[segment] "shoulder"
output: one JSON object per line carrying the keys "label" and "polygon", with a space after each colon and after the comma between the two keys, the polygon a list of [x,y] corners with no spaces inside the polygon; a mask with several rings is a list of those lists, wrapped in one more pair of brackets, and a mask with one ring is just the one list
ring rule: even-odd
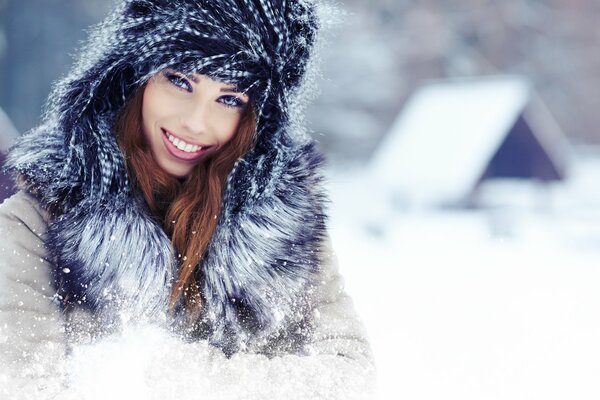
{"label": "shoulder", "polygon": [[[7,371],[9,379],[17,380],[26,377],[33,383],[39,371],[51,371],[65,351],[64,329],[62,312],[53,299],[55,293],[52,276],[53,264],[49,261],[43,238],[46,231],[46,214],[35,199],[30,194],[20,191],[0,204],[0,292],[0,375]],[[35,371],[30,366],[35,365]]]}
{"label": "shoulder", "polygon": [[0,230],[9,235],[20,232],[28,232],[40,238],[45,234],[49,217],[47,212],[43,209],[38,201],[31,195],[24,191],[20,191],[15,194],[0,204]]}
{"label": "shoulder", "polygon": [[0,206],[0,236],[3,240],[0,244],[0,311],[13,307],[17,310],[22,308],[19,304],[24,303],[26,308],[39,307],[47,310],[47,299],[53,296],[54,292],[51,286],[53,265],[49,259],[44,239],[46,233],[48,216],[36,199],[22,190],[4,201]]}

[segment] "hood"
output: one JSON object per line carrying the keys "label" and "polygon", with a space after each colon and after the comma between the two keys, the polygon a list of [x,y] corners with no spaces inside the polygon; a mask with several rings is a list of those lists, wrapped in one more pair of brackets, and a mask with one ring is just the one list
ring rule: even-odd
{"label": "hood", "polygon": [[236,163],[227,181],[218,226],[201,265],[205,303],[204,324],[210,327],[210,339],[214,344],[238,348],[246,337],[274,334],[293,319],[298,319],[305,304],[306,294],[318,270],[319,245],[325,233],[324,201],[319,170],[323,160],[301,128],[288,122],[295,91],[301,86],[318,26],[315,8],[311,1],[241,0],[129,0],[121,2],[114,13],[92,31],[70,74],[54,86],[41,124],[22,137],[9,154],[7,165],[24,187],[35,195],[45,207],[59,206],[64,212],[49,225],[47,245],[56,265],[54,276],[59,290],[57,295],[62,301],[92,308],[98,314],[111,314],[117,308],[135,317],[153,315],[165,309],[171,281],[175,275],[171,243],[128,182],[124,158],[116,142],[113,127],[117,115],[133,91],[164,68],[201,73],[246,91],[255,105],[258,118],[257,139],[252,149]]}

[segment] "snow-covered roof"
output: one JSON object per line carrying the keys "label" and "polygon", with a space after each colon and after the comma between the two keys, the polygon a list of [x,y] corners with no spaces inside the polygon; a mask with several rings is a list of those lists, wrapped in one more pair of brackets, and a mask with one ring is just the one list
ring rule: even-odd
{"label": "snow-covered roof", "polygon": [[[430,204],[454,204],[463,201],[480,179],[488,164],[532,99],[536,97],[531,84],[524,78],[517,76],[498,76],[437,81],[426,85],[415,92],[374,154],[369,167],[374,179],[383,185],[404,196],[411,202]],[[536,138],[543,148],[548,138]]]}

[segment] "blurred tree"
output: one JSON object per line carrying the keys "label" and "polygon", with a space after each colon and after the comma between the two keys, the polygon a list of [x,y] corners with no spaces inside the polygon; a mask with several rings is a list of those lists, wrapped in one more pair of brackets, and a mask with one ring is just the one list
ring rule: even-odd
{"label": "blurred tree", "polygon": [[40,0],[14,1],[0,0],[4,6],[0,15],[0,26],[4,26],[6,37],[5,53],[0,53],[0,105],[8,114],[19,131],[23,132],[35,126],[39,119],[43,104],[48,94],[52,82],[62,77],[71,61],[71,54],[78,46],[78,42],[84,39],[86,35],[84,29],[97,22],[112,6],[112,2],[104,0]]}
{"label": "blurred tree", "polygon": [[[350,13],[350,22],[340,26],[335,43],[336,60],[323,71],[329,80],[323,88],[336,87],[346,99],[336,111],[330,110],[331,92],[323,93],[313,109],[320,110],[314,115],[336,115],[343,123],[324,123],[322,118],[316,118],[314,128],[323,143],[344,143],[341,148],[355,149],[348,160],[365,159],[364,155],[386,131],[411,91],[426,80],[462,76],[514,73],[529,77],[567,135],[576,143],[600,143],[600,134],[595,127],[600,126],[599,99],[595,93],[600,83],[600,60],[596,55],[600,42],[600,2],[593,0],[505,0],[501,1],[483,0],[346,0],[345,4]],[[359,86],[362,90],[350,91],[349,81]],[[374,120],[367,129],[364,114]],[[362,129],[361,134],[351,132]]]}
{"label": "blurred tree", "polygon": [[7,3],[8,0],[0,0],[0,59],[2,58],[2,54],[4,53],[6,45],[6,38],[3,25],[4,15],[4,11],[6,7]]}

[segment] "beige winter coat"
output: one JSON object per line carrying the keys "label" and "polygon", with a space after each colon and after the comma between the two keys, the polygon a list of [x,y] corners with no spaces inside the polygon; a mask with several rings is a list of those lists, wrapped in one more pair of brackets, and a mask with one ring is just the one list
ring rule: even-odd
{"label": "beige winter coat", "polygon": [[[128,341],[117,336],[95,338],[96,321],[80,309],[64,314],[53,300],[54,290],[50,282],[51,265],[44,246],[47,215],[34,198],[24,192],[19,192],[0,206],[0,398],[22,399],[79,398],[114,398],[124,391],[115,387],[115,380],[122,380],[137,398],[164,399],[174,398],[227,399],[334,399],[372,398],[374,368],[365,332],[353,308],[352,301],[343,290],[343,285],[331,247],[323,256],[322,284],[314,298],[313,311],[317,317],[315,329],[304,355],[287,354],[271,358],[249,352],[239,353],[228,360],[216,349],[202,342],[187,343],[166,334],[149,334],[148,344],[153,347],[143,350],[143,360],[132,349]],[[124,361],[136,365],[111,377],[110,373],[100,376],[99,370],[116,371]],[[134,334],[143,335],[145,331],[138,327]],[[87,338],[94,344],[86,345],[81,338]],[[131,388],[138,382],[139,389]]]}

